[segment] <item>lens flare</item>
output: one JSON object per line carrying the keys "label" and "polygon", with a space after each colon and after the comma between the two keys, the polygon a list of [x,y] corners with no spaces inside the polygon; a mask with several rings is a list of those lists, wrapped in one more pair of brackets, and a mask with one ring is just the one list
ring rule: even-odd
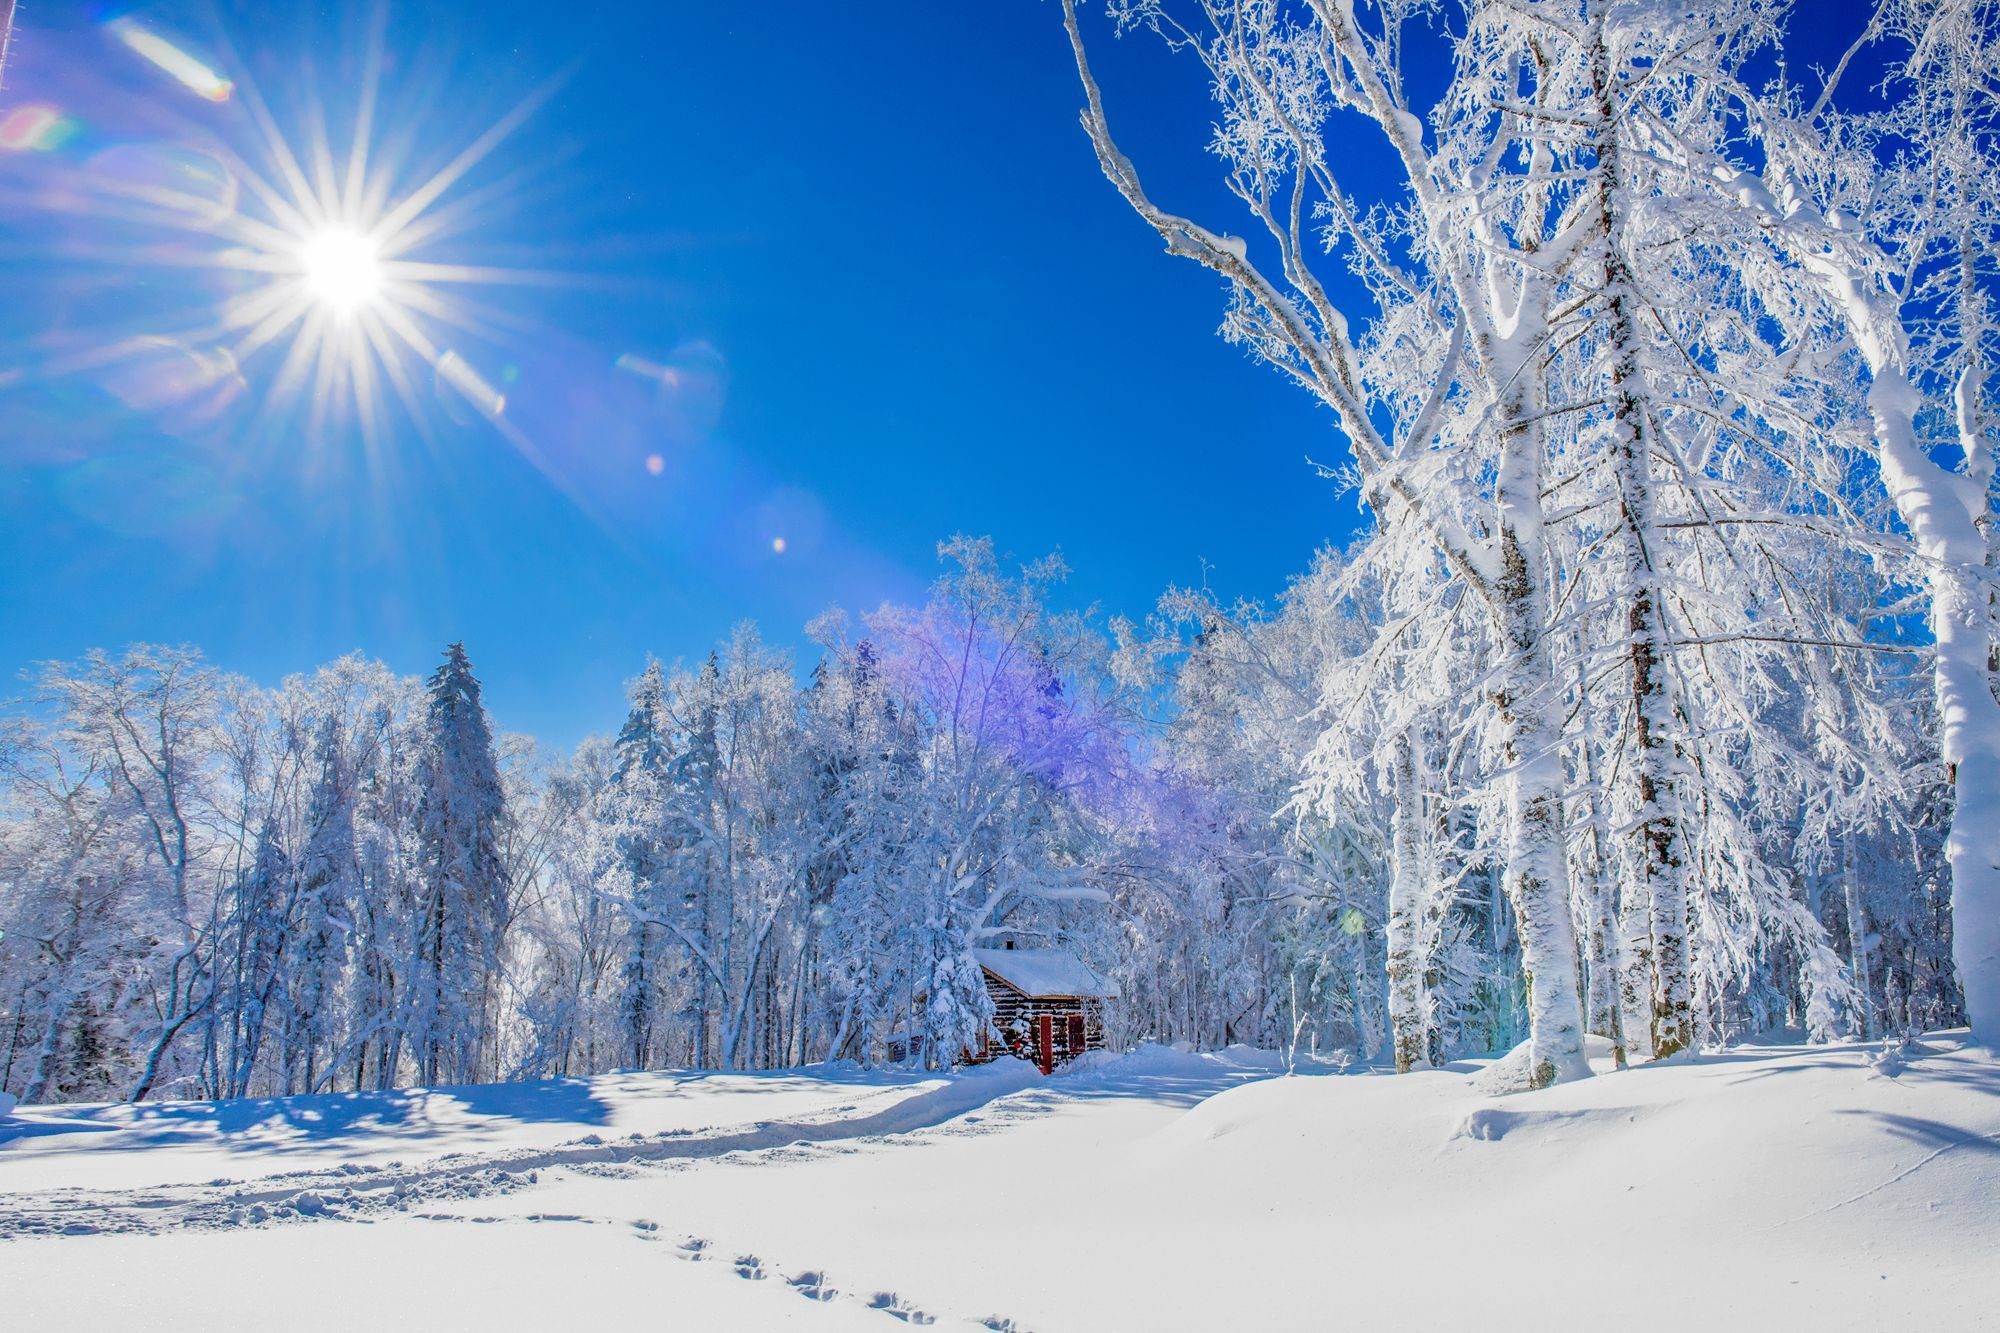
{"label": "lens flare", "polygon": [[59,147],[74,134],[76,126],[53,107],[41,104],[31,104],[14,108],[0,119],[0,151],[17,152],[50,152]]}
{"label": "lens flare", "polygon": [[163,35],[128,17],[120,17],[105,25],[111,35],[140,57],[204,99],[218,103],[228,101],[234,89],[233,82],[215,71],[200,59]]}
{"label": "lens flare", "polygon": [[506,398],[489,383],[455,351],[446,349],[437,360],[436,367],[440,380],[450,386],[478,411],[490,418],[498,418],[505,410]]}

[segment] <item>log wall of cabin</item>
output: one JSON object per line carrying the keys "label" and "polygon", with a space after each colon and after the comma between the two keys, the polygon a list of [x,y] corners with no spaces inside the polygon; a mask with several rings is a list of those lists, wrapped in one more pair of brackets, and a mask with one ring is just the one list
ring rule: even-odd
{"label": "log wall of cabin", "polygon": [[[1060,1065],[1082,1052],[1070,1049],[1067,1017],[1080,1012],[1084,1020],[1083,1050],[1104,1049],[1103,1003],[1095,999],[1068,997],[1031,997],[988,973],[985,978],[987,990],[995,1009],[992,1026],[1007,1039],[1005,1044],[974,1055],[975,1061],[991,1060],[1007,1049],[1031,1061],[1038,1059],[1036,1021],[1045,1014],[1053,1018],[1055,1033],[1055,1064]],[[1018,1046],[1013,1034],[1020,1033]]]}

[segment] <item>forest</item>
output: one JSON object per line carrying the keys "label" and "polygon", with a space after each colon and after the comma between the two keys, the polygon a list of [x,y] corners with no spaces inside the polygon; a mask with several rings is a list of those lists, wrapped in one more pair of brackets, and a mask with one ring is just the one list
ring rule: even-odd
{"label": "forest", "polygon": [[[815,620],[803,661],[744,626],[695,664],[635,663],[627,716],[565,755],[498,728],[464,645],[421,681],[353,655],[268,687],[213,668],[192,648],[139,645],[41,666],[26,678],[0,737],[0,1090],[29,1102],[265,1096],[686,1066],[761,1070],[830,1060],[946,1067],[979,1041],[991,1009],[968,951],[1004,932],[1069,947],[1118,982],[1112,1043],[1243,1044],[1410,1069],[1519,1048],[1528,1087],[1586,1076],[1586,1032],[1633,1064],[1761,1036],[1891,1038],[1970,1022],[1975,1039],[2000,1039],[2000,715],[1992,392],[2000,222],[2000,6],[1887,0],[1825,69],[1788,58],[1799,17],[1766,0],[1503,2],[1451,10],[1409,0],[1114,0],[1090,36],[1075,0],[1061,0],[1088,144],[1135,225],[1221,285],[1224,339],[1325,406],[1328,499],[1365,505],[1367,528],[1261,604],[1175,587],[1138,620],[1070,606],[1060,557],[1019,563],[982,538],[951,538],[928,600]],[[1234,210],[1200,219],[1156,199],[1113,129],[1144,114],[1099,86],[1095,42],[1162,41],[1215,118],[1203,155]],[[1390,168],[1356,166],[1364,135]]]}

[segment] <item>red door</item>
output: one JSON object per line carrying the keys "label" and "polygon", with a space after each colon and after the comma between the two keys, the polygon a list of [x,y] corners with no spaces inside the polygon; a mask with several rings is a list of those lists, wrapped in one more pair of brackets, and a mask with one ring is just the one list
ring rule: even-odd
{"label": "red door", "polygon": [[1045,1076],[1053,1072],[1054,1060],[1054,1045],[1053,1016],[1045,1014],[1037,1018],[1039,1066],[1041,1071]]}

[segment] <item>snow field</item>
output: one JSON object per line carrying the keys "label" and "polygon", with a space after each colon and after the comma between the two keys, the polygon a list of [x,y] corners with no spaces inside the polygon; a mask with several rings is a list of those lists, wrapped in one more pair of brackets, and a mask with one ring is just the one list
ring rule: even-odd
{"label": "snow field", "polygon": [[[515,1327],[598,1318],[690,1328],[980,1327],[1036,1330],[1578,1327],[1614,1310],[1620,1327],[1979,1327],[2000,1302],[2000,1067],[1947,1034],[1894,1063],[1859,1045],[1755,1048],[1498,1098],[1478,1091],[1476,1063],[1406,1076],[1285,1077],[1278,1058],[1245,1050],[1198,1056],[1151,1048],[1042,1080],[1016,1065],[886,1085],[875,1076],[827,1069],[789,1078],[614,1076],[585,1082],[619,1128],[641,1122],[649,1085],[679,1098],[671,1129],[631,1140],[477,1119],[440,1117],[403,1162],[298,1175],[269,1135],[99,1149],[90,1134],[18,1136],[1,1143],[0,1278],[32,1322],[94,1328],[143,1317],[237,1328],[285,1310],[288,1327],[352,1326],[357,1300],[426,1328]],[[105,1150],[135,1182],[129,1189],[18,1189],[12,1180],[24,1146],[43,1144],[28,1161],[43,1179],[104,1178],[81,1163]],[[246,1186],[149,1185],[181,1156],[231,1155]],[[69,1209],[100,1234],[27,1235]],[[821,1109],[780,1119],[759,1109],[816,1099]],[[350,1292],[292,1316],[301,1291]],[[379,1131],[354,1129],[359,1147],[384,1152]]]}

